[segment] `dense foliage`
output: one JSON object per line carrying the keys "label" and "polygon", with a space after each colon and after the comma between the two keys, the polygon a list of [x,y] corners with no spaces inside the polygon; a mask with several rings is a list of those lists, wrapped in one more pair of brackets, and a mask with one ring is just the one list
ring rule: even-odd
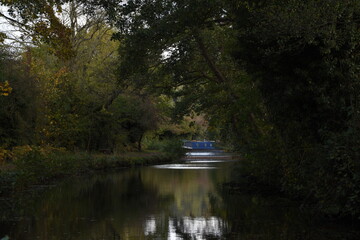
{"label": "dense foliage", "polygon": [[[10,149],[16,146],[30,144],[64,147],[70,150],[91,151],[108,153],[141,150],[144,136],[155,141],[166,131],[170,132],[169,137],[191,133],[193,128],[188,129],[182,124],[174,125],[171,120],[172,99],[149,92],[139,92],[124,84],[118,84],[123,77],[117,73],[118,52],[119,42],[111,40],[115,30],[106,20],[104,10],[88,11],[88,7],[79,1],[1,1],[8,8],[3,8],[0,16],[19,32],[15,39],[7,32],[2,33],[1,45],[0,112],[0,148]],[[181,129],[174,133],[173,128]]]}
{"label": "dense foliage", "polygon": [[237,20],[238,27],[245,29],[238,37],[239,45],[247,46],[235,53],[235,58],[246,63],[248,71],[258,77],[258,86],[269,113],[269,119],[278,131],[284,151],[279,164],[282,169],[280,183],[283,189],[293,194],[315,198],[321,209],[330,214],[341,214],[359,216],[359,193],[360,169],[358,140],[359,126],[359,48],[360,34],[359,30],[360,6],[358,1],[291,1],[282,1],[249,11],[251,15],[247,23]]}

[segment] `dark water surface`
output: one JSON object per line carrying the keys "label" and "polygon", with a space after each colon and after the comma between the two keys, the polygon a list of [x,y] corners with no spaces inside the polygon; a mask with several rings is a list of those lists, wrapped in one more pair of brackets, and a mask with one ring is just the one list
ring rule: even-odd
{"label": "dark water surface", "polygon": [[[304,239],[319,240],[327,240],[360,239],[358,233],[350,227],[327,224],[312,215],[300,210],[295,204],[283,199],[268,198],[251,195],[230,193],[222,188],[223,183],[231,180],[231,172],[234,168],[236,162],[229,160],[210,159],[201,152],[196,158],[176,164],[120,170],[115,173],[109,173],[67,180],[61,184],[44,191],[37,197],[25,197],[23,209],[12,218],[0,219],[0,238],[26,240],[35,239],[56,240],[77,239],[81,240],[122,239],[203,239],[282,240],[300,240]],[[198,156],[204,156],[203,160]]]}

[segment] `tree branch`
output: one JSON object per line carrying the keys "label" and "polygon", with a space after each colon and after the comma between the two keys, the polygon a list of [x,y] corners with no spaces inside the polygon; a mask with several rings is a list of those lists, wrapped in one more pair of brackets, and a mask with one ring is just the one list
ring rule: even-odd
{"label": "tree branch", "polygon": [[210,56],[208,53],[202,38],[198,35],[200,34],[195,34],[194,36],[197,43],[199,47],[200,52],[204,58],[212,72],[213,72],[216,78],[216,82],[219,83],[225,83],[227,82],[225,77],[224,76],[217,67],[210,57]]}
{"label": "tree branch", "polygon": [[113,102],[123,91],[121,89],[117,89],[113,91],[111,95],[106,101],[104,104],[94,109],[93,112],[98,112],[102,110],[103,109],[107,109]]}
{"label": "tree branch", "polygon": [[27,27],[27,25],[16,20],[7,16],[0,12],[0,16],[4,18],[10,22],[11,22],[24,27]]}

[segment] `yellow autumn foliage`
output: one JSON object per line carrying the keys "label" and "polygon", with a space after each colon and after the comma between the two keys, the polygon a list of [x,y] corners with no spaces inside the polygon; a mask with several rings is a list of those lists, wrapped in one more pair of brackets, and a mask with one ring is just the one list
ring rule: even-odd
{"label": "yellow autumn foliage", "polygon": [[12,92],[12,88],[11,88],[9,83],[7,82],[9,81],[6,81],[3,83],[0,82],[0,96],[7,96]]}
{"label": "yellow autumn foliage", "polygon": [[34,150],[33,149],[31,146],[27,145],[22,145],[24,146],[18,146],[14,147],[12,151],[13,157],[14,159],[18,158],[22,158],[20,157],[24,156],[30,152]]}

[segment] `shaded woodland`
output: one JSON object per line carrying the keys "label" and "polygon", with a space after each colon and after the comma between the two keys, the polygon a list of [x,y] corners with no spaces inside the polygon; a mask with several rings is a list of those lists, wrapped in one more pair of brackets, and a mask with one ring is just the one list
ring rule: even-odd
{"label": "shaded woodland", "polygon": [[125,2],[113,0],[41,0],[33,1],[3,0],[0,15],[16,32],[1,28],[0,63],[0,160],[14,147],[24,145],[46,145],[65,148],[71,151],[118,151],[141,150],[143,144],[150,148],[161,140],[171,138],[209,138],[219,140],[229,148],[241,152],[246,160],[245,172],[259,182],[273,186],[291,196],[316,205],[319,210],[331,216],[360,218],[360,121],[359,95],[360,57],[360,2],[356,0],[282,0],[276,1],[188,0],[160,1],[130,0]]}

